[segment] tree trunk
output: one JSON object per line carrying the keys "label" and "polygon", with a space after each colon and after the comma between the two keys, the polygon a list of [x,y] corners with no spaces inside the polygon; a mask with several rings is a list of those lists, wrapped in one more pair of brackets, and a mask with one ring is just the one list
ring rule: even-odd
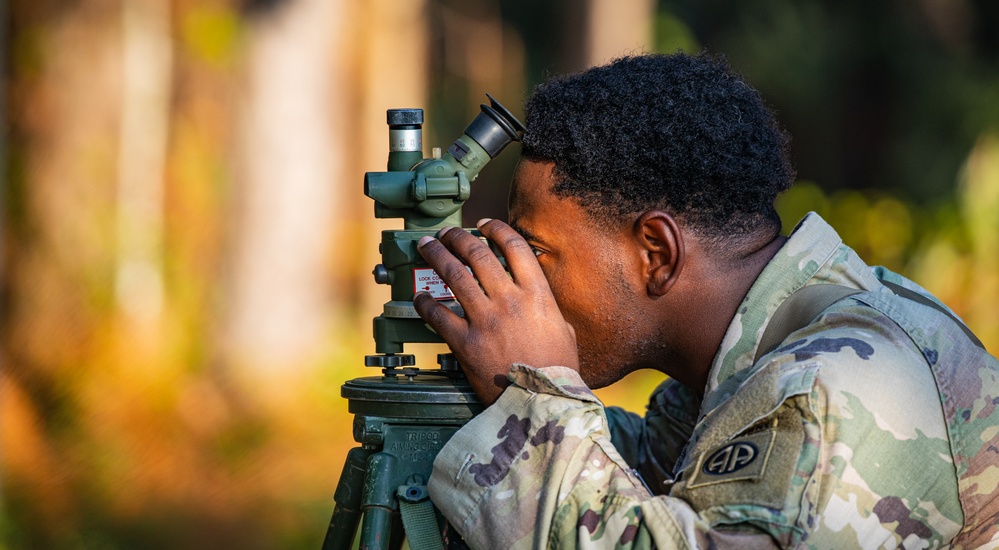
{"label": "tree trunk", "polygon": [[170,114],[172,51],[170,32],[170,6],[167,0],[125,0],[122,7],[122,94],[119,142],[117,196],[117,247],[115,277],[115,294],[118,305],[133,323],[150,324],[160,316],[164,299],[163,268],[164,218],[164,172]]}
{"label": "tree trunk", "polygon": [[344,136],[333,132],[332,124],[339,109],[346,109],[342,83],[337,81],[334,69],[336,39],[343,31],[345,3],[326,0],[302,0],[293,2],[280,2],[252,14],[249,22],[245,87],[238,110],[238,160],[230,246],[232,257],[223,335],[226,358],[240,368],[276,373],[298,370],[315,361],[320,347],[329,339],[336,294],[331,290],[330,273],[339,265],[332,246],[340,217],[340,195],[345,173]]}
{"label": "tree trunk", "polygon": [[587,0],[588,15],[587,26],[587,66],[606,64],[612,59],[623,55],[650,52],[654,49],[652,30],[655,11],[655,2],[651,0],[639,0],[624,2],[613,0]]}

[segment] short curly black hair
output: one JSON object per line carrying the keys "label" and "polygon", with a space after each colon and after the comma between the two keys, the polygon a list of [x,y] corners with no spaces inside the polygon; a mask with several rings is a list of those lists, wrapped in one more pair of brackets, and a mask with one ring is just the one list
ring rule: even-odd
{"label": "short curly black hair", "polygon": [[682,220],[710,240],[721,240],[759,231],[778,233],[782,227],[773,205],[776,195],[790,187],[795,175],[788,157],[789,136],[781,129],[760,94],[729,68],[724,56],[676,54],[654,54],[619,58],[607,65],[551,79],[534,90],[525,107],[527,128],[523,140],[522,156],[530,160],[554,162],[555,195],[574,198],[596,218],[606,220],[659,208]]}

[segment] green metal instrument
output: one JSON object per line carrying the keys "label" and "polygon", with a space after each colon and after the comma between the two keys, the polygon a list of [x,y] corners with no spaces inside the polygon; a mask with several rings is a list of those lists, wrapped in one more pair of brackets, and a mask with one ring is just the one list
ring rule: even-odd
{"label": "green metal instrument", "polygon": [[456,536],[443,531],[440,517],[428,499],[426,487],[437,452],[462,425],[483,409],[452,354],[438,355],[439,369],[417,369],[413,355],[403,353],[405,343],[443,343],[442,339],[420,319],[411,303],[416,290],[426,291],[458,314],[464,313],[452,294],[420,256],[415,245],[422,236],[432,236],[444,226],[461,226],[461,207],[470,196],[471,184],[484,166],[511,142],[520,140],[525,126],[488,94],[491,105],[482,104],[480,113],[442,156],[437,148],[431,159],[422,158],[422,109],[393,109],[387,111],[390,142],[387,171],[364,174],[364,194],[375,201],[375,218],[402,218],[404,229],[383,231],[380,249],[382,260],[373,271],[376,283],[391,285],[391,298],[373,324],[376,354],[365,356],[365,366],[382,368],[382,375],[349,380],[340,390],[354,416],[353,435],[360,446],[349,451],[334,497],[335,507],[323,546],[324,550],[350,549],[361,525],[360,548],[399,548],[404,538],[414,550],[461,544]]}

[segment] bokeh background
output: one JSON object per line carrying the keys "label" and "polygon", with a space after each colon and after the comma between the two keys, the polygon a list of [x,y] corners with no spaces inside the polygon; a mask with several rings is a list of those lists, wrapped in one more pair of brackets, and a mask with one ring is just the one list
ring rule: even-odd
{"label": "bokeh background", "polygon": [[[956,309],[994,353],[999,347],[999,7],[993,0],[762,0],[193,0],[9,0],[2,4],[4,97],[0,339],[0,548],[316,548],[322,543],[344,454],[353,444],[341,383],[368,374],[360,358],[374,349],[369,326],[389,292],[371,281],[379,231],[395,222],[375,221],[361,185],[363,172],[384,169],[387,145],[386,108],[425,108],[425,148],[448,145],[473,118],[488,91],[521,116],[525,94],[548,75],[577,70],[629,53],[706,50],[722,54],[762,92],[792,135],[799,182],[779,203],[787,231],[806,210],[818,210],[869,263],[886,265],[919,281]],[[518,149],[515,145],[483,171],[464,214],[469,225],[482,216],[505,218],[506,192]],[[601,394],[608,402],[641,412],[648,390],[662,375],[639,373]]]}

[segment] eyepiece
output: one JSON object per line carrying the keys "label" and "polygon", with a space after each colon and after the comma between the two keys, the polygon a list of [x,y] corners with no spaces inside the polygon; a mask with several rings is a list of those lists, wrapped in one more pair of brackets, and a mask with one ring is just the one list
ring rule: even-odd
{"label": "eyepiece", "polygon": [[488,93],[486,95],[490,100],[492,108],[513,126],[513,127],[519,135],[515,141],[519,141],[526,129],[525,125],[518,120],[513,114]]}
{"label": "eyepiece", "polygon": [[525,129],[524,125],[503,106],[491,96],[487,95],[491,102],[490,106],[482,104],[480,113],[466,128],[465,133],[483,148],[491,158],[495,158],[510,142],[520,140]]}

